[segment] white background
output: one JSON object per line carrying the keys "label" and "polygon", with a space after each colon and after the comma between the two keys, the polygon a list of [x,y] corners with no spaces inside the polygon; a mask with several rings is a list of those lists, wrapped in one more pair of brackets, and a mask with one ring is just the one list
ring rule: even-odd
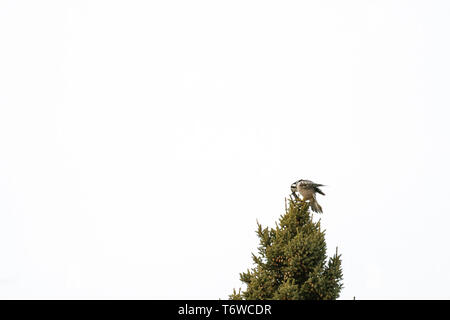
{"label": "white background", "polygon": [[328,185],[319,197],[329,254],[338,246],[343,258],[344,284],[341,299],[449,299],[450,241],[449,164],[450,2],[444,1],[1,1],[0,6],[0,298],[63,298],[226,299],[233,289],[240,287],[239,273],[252,266],[251,252],[257,252],[256,220],[272,227],[284,210],[284,201],[291,183],[303,177]]}

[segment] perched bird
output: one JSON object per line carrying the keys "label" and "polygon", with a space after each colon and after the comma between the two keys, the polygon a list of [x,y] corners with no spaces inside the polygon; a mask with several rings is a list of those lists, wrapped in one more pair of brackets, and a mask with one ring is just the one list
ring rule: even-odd
{"label": "perched bird", "polygon": [[316,199],[316,193],[321,193],[319,194],[326,195],[318,188],[325,185],[315,183],[309,180],[304,180],[302,179],[295,182],[291,185],[291,190],[295,197],[298,198],[295,192],[297,192],[302,196],[304,201],[309,200],[311,207],[314,212],[322,213],[322,208],[318,203]]}

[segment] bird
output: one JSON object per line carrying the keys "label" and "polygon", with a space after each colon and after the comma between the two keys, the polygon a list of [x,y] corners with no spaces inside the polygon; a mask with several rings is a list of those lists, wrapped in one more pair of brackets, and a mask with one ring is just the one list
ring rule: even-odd
{"label": "bird", "polygon": [[322,208],[319,204],[316,199],[316,193],[320,193],[322,195],[326,195],[319,187],[325,186],[322,184],[315,183],[309,180],[301,179],[291,184],[291,190],[294,196],[298,199],[298,197],[295,192],[297,192],[302,196],[304,201],[308,200],[311,206],[312,211],[319,213],[323,213]]}

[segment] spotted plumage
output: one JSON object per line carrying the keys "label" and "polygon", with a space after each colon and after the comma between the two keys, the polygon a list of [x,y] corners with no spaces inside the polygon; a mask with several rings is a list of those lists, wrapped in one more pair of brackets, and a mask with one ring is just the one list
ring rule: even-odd
{"label": "spotted plumage", "polygon": [[304,201],[309,201],[311,208],[314,212],[322,213],[322,208],[318,203],[316,199],[316,193],[323,195],[325,195],[319,187],[325,186],[322,184],[318,184],[308,180],[301,179],[295,182],[291,185],[291,190],[294,196],[298,198],[296,192],[298,192],[302,197]]}

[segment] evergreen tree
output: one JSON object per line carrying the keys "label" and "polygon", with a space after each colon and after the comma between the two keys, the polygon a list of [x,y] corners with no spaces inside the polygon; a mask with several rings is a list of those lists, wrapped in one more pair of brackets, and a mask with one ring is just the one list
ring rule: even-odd
{"label": "evergreen tree", "polygon": [[290,198],[285,214],[280,217],[275,229],[264,228],[257,222],[257,234],[260,240],[257,255],[252,254],[255,267],[240,274],[240,280],[248,286],[244,292],[234,290],[229,297],[234,300],[267,300],[271,299],[280,300],[322,300],[337,299],[342,288],[342,272],[340,254],[336,253],[331,258],[327,258],[326,253],[325,233],[321,230],[320,221],[314,223],[308,204],[301,200]]}

